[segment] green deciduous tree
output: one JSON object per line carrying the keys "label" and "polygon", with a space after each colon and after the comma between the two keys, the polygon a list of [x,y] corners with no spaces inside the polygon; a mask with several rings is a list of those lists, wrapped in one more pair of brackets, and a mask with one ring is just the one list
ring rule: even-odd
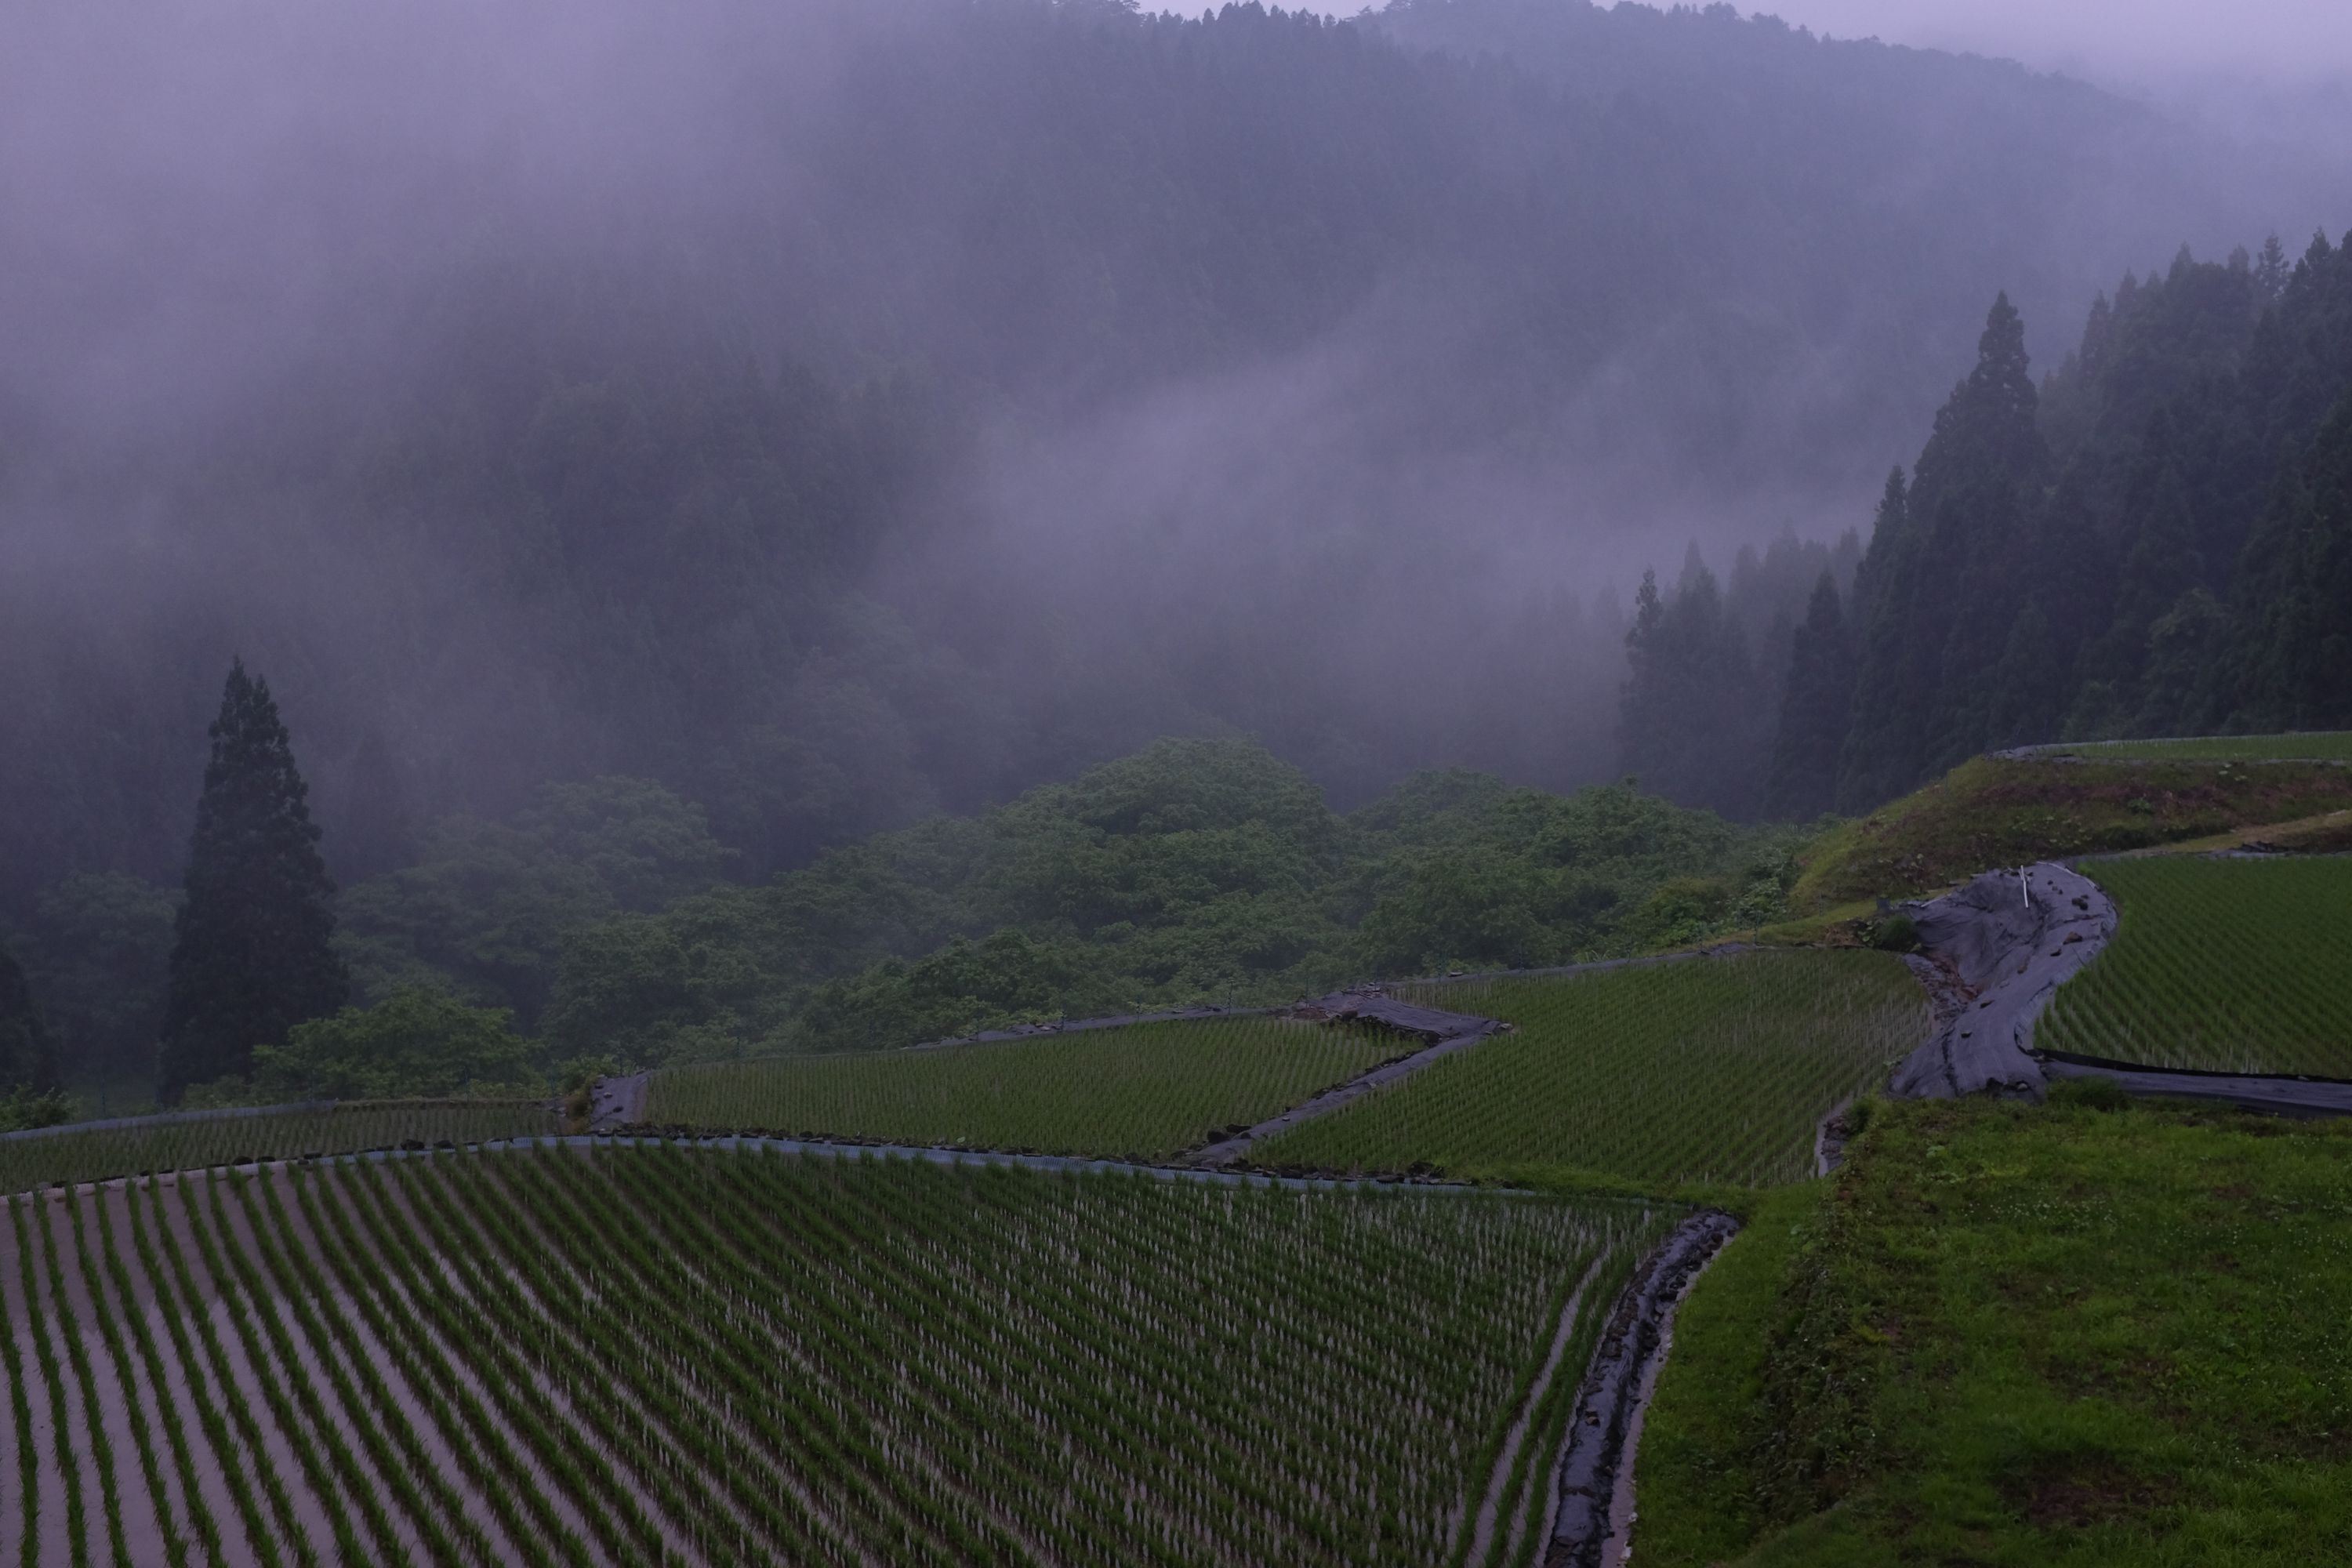
{"label": "green deciduous tree", "polygon": [[506,1011],[469,1006],[443,991],[409,987],[368,1008],[352,1007],[295,1026],[282,1045],[257,1047],[254,1058],[254,1098],[278,1100],[433,1097],[497,1089],[527,1090],[536,1086],[528,1043],[514,1033]]}
{"label": "green deciduous tree", "polygon": [[211,747],[186,872],[186,900],[177,917],[163,1032],[160,1095],[173,1101],[188,1085],[249,1074],[256,1047],[280,1044],[293,1026],[340,1008],[351,989],[344,965],[333,949],[333,893],[307,806],[307,787],[294,761],[289,734],[265,681],[248,676],[240,659],[228,673],[219,715],[210,728]]}
{"label": "green deciduous tree", "polygon": [[155,1070],[158,1026],[164,1010],[178,899],[172,891],[120,871],[73,875],[43,892],[37,900],[26,956],[66,1071],[75,1076],[145,1078]]}
{"label": "green deciduous tree", "polygon": [[44,1091],[56,1086],[56,1063],[47,1034],[25,973],[5,945],[0,945],[0,1089]]}

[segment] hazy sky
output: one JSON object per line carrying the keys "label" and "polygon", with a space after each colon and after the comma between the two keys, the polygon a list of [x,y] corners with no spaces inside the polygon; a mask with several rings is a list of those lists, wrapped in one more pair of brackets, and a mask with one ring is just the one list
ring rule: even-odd
{"label": "hazy sky", "polygon": [[1742,10],[1765,10],[1792,23],[1841,37],[1877,37],[1888,42],[1967,49],[2084,74],[2160,79],[2208,74],[2291,76],[2303,80],[2352,75],[2352,0],[1743,0]]}

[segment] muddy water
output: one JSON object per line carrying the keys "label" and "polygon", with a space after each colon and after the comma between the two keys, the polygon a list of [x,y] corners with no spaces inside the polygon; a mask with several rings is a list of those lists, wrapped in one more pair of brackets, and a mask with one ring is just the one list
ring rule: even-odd
{"label": "muddy water", "polygon": [[[9,1331],[20,1361],[24,1389],[30,1407],[32,1445],[37,1461],[35,1491],[38,1561],[45,1563],[68,1562],[70,1554],[63,1471],[58,1460],[60,1413],[52,1408],[47,1385],[38,1367],[39,1342],[33,1334],[25,1293],[26,1259],[20,1257],[13,1217],[0,1215],[0,1304],[5,1304]],[[22,1537],[23,1517],[20,1504],[6,1510],[4,1545]],[[9,1497],[16,1496],[21,1471],[14,1464],[0,1483]],[[33,1276],[38,1280],[37,1240],[34,1240]],[[85,1508],[95,1509],[94,1489],[85,1499]],[[28,1239],[31,1215],[26,1215]]]}
{"label": "muddy water", "polygon": [[[195,1541],[190,1513],[132,1331],[106,1264],[95,1211],[107,1197],[104,1193],[76,1194],[68,1204],[58,1229],[61,1258],[79,1275],[96,1301],[103,1301],[121,1345],[119,1361],[94,1323],[85,1331],[86,1353],[89,1356],[107,1428],[116,1455],[126,1545],[136,1563],[163,1561],[167,1536]],[[143,1417],[161,1489],[151,1497],[131,1427],[134,1410]],[[79,1219],[81,1247],[75,1247],[71,1222]]]}
{"label": "muddy water", "polygon": [[[454,1353],[425,1312],[410,1299],[415,1281],[404,1278],[393,1281],[384,1307],[387,1316],[400,1315],[412,1323],[424,1342],[421,1352],[449,1369],[457,1385],[471,1394],[488,1413],[490,1424],[522,1462],[535,1491],[547,1500],[559,1521],[581,1537],[592,1560],[601,1563],[609,1561],[589,1531],[575,1505],[557,1487],[529,1444],[524,1441],[508,1415],[504,1403],[488,1389],[462,1356]],[[464,1294],[453,1272],[444,1260],[434,1284],[453,1296]],[[389,1191],[396,1213],[415,1229],[419,1226],[395,1183]],[[340,1194],[363,1240],[370,1234],[360,1223],[356,1205],[366,1201],[360,1194]],[[482,1519],[492,1518],[476,1489],[468,1486],[469,1504],[482,1509]]]}
{"label": "muddy water", "polygon": [[[316,1304],[322,1312],[338,1312],[351,1331],[358,1352],[376,1372],[391,1399],[390,1406],[371,1413],[383,1426],[404,1424],[415,1436],[427,1464],[456,1495],[457,1510],[481,1531],[496,1561],[519,1561],[522,1554],[506,1533],[489,1505],[467,1477],[449,1437],[429,1414],[425,1402],[400,1372],[398,1364],[370,1327],[352,1291],[338,1288]],[[297,1236],[325,1272],[327,1253],[322,1249],[308,1215],[289,1190],[281,1193],[283,1210]],[[380,1309],[388,1314],[406,1314],[412,1310],[404,1299],[385,1299]],[[445,1513],[444,1521],[455,1538],[459,1532]],[[352,1365],[350,1352],[343,1353],[344,1365]],[[427,1504],[439,1509],[437,1500]]]}
{"label": "muddy water", "polygon": [[[269,1354],[278,1354],[260,1315],[274,1318],[293,1354],[293,1364],[278,1362],[275,1371],[289,1386],[298,1383],[311,1391],[331,1428],[352,1457],[369,1496],[383,1501],[396,1541],[414,1556],[421,1554],[421,1544],[413,1521],[393,1502],[394,1493],[378,1470],[354,1426],[352,1417],[320,1359],[320,1347],[310,1341],[295,1310],[268,1271],[252,1225],[257,1216],[236,1194],[223,1193],[226,1234],[215,1232],[215,1245],[236,1248],[249,1263],[264,1289],[261,1300],[247,1299],[248,1309],[256,1314],[256,1331]],[[374,1537],[355,1500],[346,1508],[355,1532],[373,1545]],[[333,1467],[324,1433],[313,1437],[323,1465]],[[260,1193],[252,1193],[250,1202],[265,1202]],[[215,1218],[207,1205],[205,1219],[211,1225]]]}

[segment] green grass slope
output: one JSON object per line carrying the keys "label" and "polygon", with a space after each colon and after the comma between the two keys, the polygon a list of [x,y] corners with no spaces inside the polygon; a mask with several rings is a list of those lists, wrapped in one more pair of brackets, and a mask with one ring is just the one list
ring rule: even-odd
{"label": "green grass slope", "polygon": [[653,1076],[647,1116],[655,1123],[1076,1154],[1166,1157],[1201,1143],[1215,1130],[1255,1123],[1415,1047],[1400,1034],[1261,1017],[1164,1023],[939,1048],[779,1058],[675,1068]]}
{"label": "green grass slope", "polygon": [[1259,1164],[1374,1171],[1431,1166],[1447,1173],[1530,1178],[1538,1168],[1599,1173],[1662,1192],[1685,1184],[1752,1184],[1793,1180],[1811,1172],[1815,1124],[1843,1100],[1870,1086],[1924,1037],[1928,1015],[1923,993],[1898,959],[1874,952],[1767,952],[1638,966],[1565,978],[1513,979],[1429,986],[1423,1000],[1510,1021],[1518,1026],[1257,1147],[1252,1156]]}
{"label": "green grass slope", "polygon": [[1963,764],[1933,784],[1828,831],[1801,855],[1802,870],[1789,897],[1792,912],[1811,913],[1876,896],[1906,896],[1943,887],[1993,867],[2194,839],[2252,826],[2295,821],[2352,807],[2352,769],[2314,763],[2084,762],[1982,757]]}
{"label": "green grass slope", "polygon": [[2037,754],[2078,756],[2101,760],[2153,759],[2210,761],[2317,760],[2352,763],[2352,732],[2340,731],[2257,735],[2118,741],[2070,743],[2037,749]]}
{"label": "green grass slope", "polygon": [[2117,901],[2120,921],[2115,940],[2096,960],[2058,991],[2035,1039],[2044,1048],[2151,1066],[2352,1079],[2352,858],[2149,858],[2095,862],[2088,870]]}
{"label": "green grass slope", "polygon": [[1944,1101],[1885,1106],[1833,1182],[1772,1194],[1686,1301],[1640,1450],[1638,1560],[1653,1568],[1820,1568],[1904,1563],[2096,1568],[2251,1568],[2352,1561],[2352,1361],[2342,1322],[2352,1288],[2352,1124],[2285,1122],[2151,1107],[2101,1110],[2064,1096],[2049,1107]]}

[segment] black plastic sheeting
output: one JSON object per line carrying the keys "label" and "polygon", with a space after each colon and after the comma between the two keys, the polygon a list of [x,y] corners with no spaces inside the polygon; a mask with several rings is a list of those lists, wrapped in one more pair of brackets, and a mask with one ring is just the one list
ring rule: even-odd
{"label": "black plastic sheeting", "polygon": [[2042,1053],[2041,1066],[2051,1078],[2107,1078],[2133,1095],[2173,1097],[2219,1101],[2250,1110],[2297,1117],[2352,1115],[2352,1082],[2287,1075],[2246,1074],[2149,1068],[2060,1053]]}
{"label": "black plastic sheeting", "polygon": [[2057,987],[2088,963],[2113,936],[2118,917],[2111,899],[2089,879],[2066,867],[2040,862],[2021,868],[1984,873],[1944,898],[1906,907],[1916,924],[1924,950],[1958,981],[1966,1003],[1941,1022],[1934,1036],[1895,1068],[1889,1093],[1900,1098],[1948,1098],[1984,1092],[2039,1096],[2047,1085],[2042,1065],[2031,1053],[2033,1025]]}
{"label": "black plastic sheeting", "polygon": [[1626,1439],[1646,1366],[1660,1352],[1666,1321],[1690,1279],[1739,1228],[1738,1221],[1721,1211],[1704,1211],[1681,1224],[1641,1267],[1622,1295],[1593,1356],[1571,1420],[1559,1474],[1559,1501],[1554,1529],[1543,1559],[1544,1568],[1600,1568],[1611,1533],[1610,1505],[1621,1466],[1627,1460]]}

